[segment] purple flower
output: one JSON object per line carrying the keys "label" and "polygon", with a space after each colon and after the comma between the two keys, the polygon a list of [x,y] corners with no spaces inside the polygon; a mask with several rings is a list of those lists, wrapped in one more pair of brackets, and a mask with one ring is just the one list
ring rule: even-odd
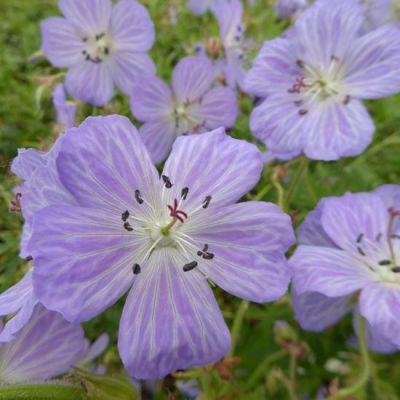
{"label": "purple flower", "polygon": [[354,156],[360,154],[371,141],[375,127],[361,99],[374,99],[394,94],[400,90],[400,32],[392,26],[386,26],[364,35],[359,34],[363,19],[362,13],[356,0],[320,0],[298,18],[289,37],[266,41],[246,78],[245,89],[254,95],[266,99],[252,111],[250,126],[253,132],[273,153],[288,153],[292,151],[303,151],[309,158],[323,160],[335,160],[343,156]]}
{"label": "purple flower", "polygon": [[400,201],[400,185],[385,185],[370,193],[347,194],[342,197],[324,198],[314,212],[310,213],[299,229],[298,235],[300,244],[289,262],[294,274],[293,285],[293,304],[296,317],[305,330],[320,331],[339,320],[350,311],[354,311],[356,321],[360,314],[367,320],[367,336],[371,350],[382,352],[391,352],[400,347],[400,339],[394,333],[400,329],[400,267],[398,263],[400,252],[400,223],[399,219]]}
{"label": "purple flower", "polygon": [[392,23],[400,29],[400,5],[398,0],[363,0],[362,5],[365,17],[365,26],[367,30],[375,29],[379,27],[388,23]]}
{"label": "purple flower", "polygon": [[158,163],[165,159],[170,150],[175,139],[179,136],[184,134],[205,132],[220,127],[232,127],[237,117],[238,109],[235,92],[228,88],[221,86],[213,86],[214,77],[212,64],[207,58],[190,56],[181,60],[174,69],[172,80],[172,88],[168,87],[163,81],[156,77],[144,77],[134,88],[131,104],[132,113],[138,119],[145,122],[140,131],[143,140],[152,158],[153,162]]}
{"label": "purple flower", "polygon": [[280,18],[287,19],[291,17],[300,11],[304,10],[308,5],[308,0],[277,0],[274,8],[275,8],[276,13],[278,14]]}
{"label": "purple flower", "polygon": [[69,129],[73,127],[75,123],[76,109],[76,105],[72,103],[67,102],[63,84],[58,84],[53,93],[53,103],[56,109],[57,117],[57,123],[61,125],[63,130]]}
{"label": "purple flower", "polygon": [[59,6],[65,18],[57,17],[49,18],[42,22],[41,28],[42,34],[42,51],[54,66],[64,68],[69,68],[65,83],[68,94],[80,100],[100,107],[110,101],[114,94],[114,86],[118,87],[123,93],[130,95],[134,83],[140,75],[147,74],[153,75],[156,68],[147,53],[150,49],[154,41],[154,27],[146,9],[135,0],[119,0],[114,6],[110,0],[59,0]]}
{"label": "purple flower", "polygon": [[226,354],[230,347],[229,332],[207,281],[209,279],[236,296],[258,302],[272,301],[282,296],[286,291],[289,279],[284,253],[294,240],[289,217],[273,204],[261,202],[234,203],[250,190],[259,179],[263,165],[260,153],[254,145],[227,136],[222,128],[208,133],[180,137],[176,141],[160,178],[137,131],[125,116],[90,117],[78,128],[65,133],[56,163],[61,180],[79,205],[61,204],[47,207],[35,213],[33,233],[29,246],[33,256],[35,293],[47,308],[61,312],[66,319],[75,322],[89,320],[109,307],[130,289],[121,319],[118,344],[121,357],[129,373],[136,379],[160,378],[173,371],[215,362]]}
{"label": "purple flower", "polygon": [[206,13],[208,10],[212,10],[215,5],[219,0],[189,0],[189,7],[192,12],[197,15],[201,15]]}
{"label": "purple flower", "polygon": [[25,326],[12,341],[0,344],[0,381],[11,384],[32,381],[43,381],[69,371],[67,370],[78,362],[82,354],[84,343],[83,329],[78,325],[72,324],[64,320],[60,314],[46,310],[42,305],[36,305],[33,311],[32,317]]}

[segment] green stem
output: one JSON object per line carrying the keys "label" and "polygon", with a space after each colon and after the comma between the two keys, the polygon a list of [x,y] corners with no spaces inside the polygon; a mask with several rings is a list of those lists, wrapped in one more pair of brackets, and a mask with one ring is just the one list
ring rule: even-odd
{"label": "green stem", "polygon": [[83,387],[63,384],[54,384],[29,384],[6,386],[0,386],[0,400],[85,400],[85,395]]}
{"label": "green stem", "polygon": [[249,306],[249,302],[245,300],[242,300],[240,305],[237,311],[237,313],[233,324],[231,338],[232,336],[231,343],[231,349],[229,354],[230,356],[234,355],[235,349],[239,340],[240,333],[244,318],[244,316]]}
{"label": "green stem", "polygon": [[296,377],[297,359],[295,355],[291,354],[290,356],[289,375],[289,381],[287,386],[290,399],[293,400],[297,400],[296,390]]}
{"label": "green stem", "polygon": [[368,348],[366,338],[366,320],[362,317],[360,318],[359,341],[359,345],[362,367],[361,373],[356,381],[353,385],[344,388],[340,390],[335,394],[329,397],[328,400],[337,400],[345,398],[352,395],[356,393],[366,385],[371,375],[371,366],[369,356]]}
{"label": "green stem", "polygon": [[200,382],[202,391],[202,395],[201,398],[205,400],[212,400],[215,398],[213,390],[211,383],[211,372],[206,371],[205,370],[203,374],[200,378]]}
{"label": "green stem", "polygon": [[290,185],[287,191],[286,197],[284,203],[285,207],[288,208],[290,204],[291,200],[299,185],[303,179],[308,167],[309,162],[308,158],[303,157],[305,158],[302,158],[296,174],[292,180]]}

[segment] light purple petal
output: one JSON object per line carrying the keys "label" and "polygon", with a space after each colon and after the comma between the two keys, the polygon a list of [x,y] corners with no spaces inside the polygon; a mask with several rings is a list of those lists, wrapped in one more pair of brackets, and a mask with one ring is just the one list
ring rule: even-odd
{"label": "light purple petal", "polygon": [[398,28],[390,25],[386,25],[361,37],[355,41],[349,49],[346,58],[346,64],[350,67],[346,72],[346,77],[344,84],[348,86],[348,94],[363,99],[373,99],[392,95],[400,91],[400,32]]}
{"label": "light purple petal", "polygon": [[173,71],[172,84],[174,92],[178,99],[184,102],[190,102],[198,99],[204,95],[206,91],[210,88],[214,79],[214,72],[212,64],[208,58],[199,56],[189,56],[182,59],[175,67]]}
{"label": "light purple petal", "polygon": [[359,240],[360,234],[363,234],[363,240],[368,240],[375,242],[379,234],[383,235],[387,233],[390,215],[381,199],[376,195],[369,193],[359,193],[353,194],[349,193],[340,198],[334,197],[325,199],[322,208],[322,225],[325,231],[337,246],[354,254],[358,254]]}
{"label": "light purple petal", "polygon": [[12,383],[20,383],[35,380],[43,381],[47,379],[61,374],[65,372],[78,361],[82,351],[84,343],[83,330],[79,325],[74,325],[67,322],[58,313],[50,312],[40,305],[37,305],[29,322],[18,335],[16,339],[0,346],[0,377],[3,382]]}
{"label": "light purple petal", "polygon": [[108,334],[104,333],[103,333],[92,343],[90,344],[84,357],[84,361],[92,361],[94,360],[98,357],[105,351],[109,344],[109,338]]}
{"label": "light purple petal", "polygon": [[[243,6],[241,0],[218,0],[213,8],[213,12],[219,24],[220,30],[220,36],[226,48],[227,47],[231,47],[235,42],[234,38],[239,34],[243,33],[244,29],[242,25],[243,10]],[[240,31],[238,31],[238,26],[242,27]]]}
{"label": "light purple petal", "polygon": [[154,187],[159,187],[159,176],[142,141],[136,129],[126,117],[113,115],[104,117],[89,117],[77,129],[67,132],[64,138],[63,145],[57,160],[57,166],[61,180],[81,206],[105,208],[121,213],[127,210],[133,211],[139,209],[140,205],[135,200],[135,190],[140,190],[144,198],[154,198]]}
{"label": "light purple petal", "polygon": [[306,292],[300,295],[293,288],[292,293],[292,304],[296,319],[303,329],[315,332],[319,332],[334,324],[353,309],[351,302],[351,296],[335,297],[328,297],[320,293],[314,292]]}
{"label": "light purple petal", "polygon": [[298,12],[306,8],[308,4],[307,0],[277,0],[274,8],[276,13],[277,13],[280,18],[287,19],[291,17]]}
{"label": "light purple petal", "polygon": [[75,29],[82,35],[88,34],[92,36],[106,32],[108,30],[110,21],[112,6],[112,0],[59,0],[58,4],[60,9],[69,22],[74,25]]}
{"label": "light purple petal", "polygon": [[110,101],[114,94],[114,86],[111,69],[110,65],[104,63],[98,63],[98,64],[85,60],[70,69],[67,74],[65,84],[67,90],[69,94],[79,100],[98,106],[102,106]]}
{"label": "light purple petal", "polygon": [[400,185],[391,184],[387,184],[379,187],[374,190],[373,193],[379,196],[384,203],[387,209],[392,208],[396,210],[400,210]]}
{"label": "light purple petal", "polygon": [[130,375],[137,379],[159,379],[174,371],[213,363],[219,360],[229,351],[230,345],[229,333],[209,285],[202,275],[196,270],[184,273],[182,266],[186,262],[178,252],[163,250],[162,248],[152,253],[151,262],[146,265],[135,281],[126,303],[120,324],[118,345],[121,358]]}
{"label": "light purple petal", "polygon": [[67,102],[63,84],[58,84],[55,89],[53,93],[53,103],[55,106],[57,114],[57,122],[63,125],[64,129],[69,129],[73,127],[75,123],[76,108],[76,104],[70,104]]}
{"label": "light purple petal", "polygon": [[28,180],[36,170],[36,169],[45,165],[46,163],[46,158],[43,152],[31,148],[27,149],[22,148],[18,150],[18,155],[13,161],[11,165],[11,171],[20,178],[24,180]]}
{"label": "light purple petal", "polygon": [[110,34],[113,45],[117,51],[121,50],[133,52],[146,52],[150,50],[153,44],[155,36],[154,26],[147,9],[136,0],[119,0],[112,9],[110,29]]}
{"label": "light purple petal", "polygon": [[189,218],[186,226],[181,227],[183,231],[197,243],[199,249],[203,248],[204,244],[208,244],[208,249],[214,256],[212,260],[202,260],[195,254],[200,270],[220,287],[238,297],[257,302],[273,301],[284,295],[287,290],[290,277],[284,255],[290,246],[294,244],[294,236],[290,217],[282,212],[278,207],[270,203],[260,202],[246,202],[210,210],[207,214],[199,213]]}
{"label": "light purple petal", "polygon": [[214,5],[217,1],[218,0],[189,0],[189,7],[192,12],[197,15],[201,15],[203,14]]}
{"label": "light purple petal", "polygon": [[88,320],[99,314],[117,301],[128,289],[132,283],[134,276],[132,270],[135,260],[135,252],[143,243],[143,238],[125,230],[121,218],[121,212],[114,212],[109,209],[106,213],[101,210],[63,205],[64,206],[51,206],[39,211],[35,215],[30,248],[34,261],[33,281],[35,293],[40,301],[49,309],[60,312],[68,321],[77,322]]}
{"label": "light purple petal", "polygon": [[227,86],[234,89],[238,86],[244,92],[244,82],[247,72],[244,67],[246,60],[242,57],[244,57],[242,49],[226,49],[226,62],[224,66],[224,75]]}
{"label": "light purple petal", "polygon": [[145,76],[138,80],[132,91],[130,103],[133,116],[141,121],[149,121],[161,118],[165,118],[171,116],[173,112],[173,103],[171,90],[166,83],[157,77],[149,76]]}
{"label": "light purple petal", "polygon": [[245,194],[258,182],[263,166],[262,156],[256,146],[245,141],[234,139],[225,134],[223,128],[197,135],[181,136],[175,142],[171,153],[165,165],[163,174],[167,175],[175,185],[168,191],[168,195],[172,202],[174,198],[180,199],[182,187],[189,187],[189,194],[185,203],[186,211],[200,208],[206,196],[211,195],[210,208],[233,203],[240,199]]}
{"label": "light purple petal", "polygon": [[153,121],[147,122],[139,129],[143,142],[151,156],[153,163],[157,164],[161,162],[166,158],[172,147],[173,143],[176,138],[176,128],[173,120],[165,118],[161,118]]}
{"label": "light purple petal", "polygon": [[351,294],[367,285],[375,279],[375,275],[362,263],[344,251],[332,248],[327,248],[312,246],[300,245],[296,250],[289,262],[289,264],[294,274],[294,284],[298,294],[302,294],[305,292],[317,292],[325,295],[329,297],[339,297]]}
{"label": "light purple petal", "polygon": [[146,75],[154,75],[156,71],[156,68],[150,56],[144,53],[138,53],[125,51],[121,51],[113,54],[112,63],[112,73],[113,79],[117,87],[125,94],[129,96],[134,92],[134,84]]}
{"label": "light purple petal", "polygon": [[71,67],[83,61],[82,51],[85,49],[85,44],[79,36],[71,23],[63,18],[57,17],[52,17],[41,22],[42,45],[41,49],[43,53],[50,61],[54,66],[62,68],[65,67]]}

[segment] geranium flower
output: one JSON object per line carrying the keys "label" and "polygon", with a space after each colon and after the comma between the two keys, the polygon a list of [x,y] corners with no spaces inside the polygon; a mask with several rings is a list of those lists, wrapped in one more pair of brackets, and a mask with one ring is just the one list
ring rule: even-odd
{"label": "geranium flower", "polygon": [[154,41],[154,27],[147,10],[135,0],[119,0],[114,6],[110,0],[59,0],[59,6],[65,18],[59,17],[48,18],[41,23],[42,41],[42,50],[44,54],[54,66],[62,68],[69,68],[66,78],[65,85],[67,90],[70,95],[80,100],[100,107],[110,101],[114,94],[114,86],[127,95],[131,94],[132,87],[139,75],[155,73],[155,66],[147,53],[150,49]]}
{"label": "geranium flower", "polygon": [[361,36],[360,30],[364,20],[358,1],[354,0],[320,0],[298,18],[290,34],[285,38],[279,38],[265,43],[246,78],[245,89],[254,95],[265,99],[251,114],[251,128],[255,136],[265,143],[273,153],[287,153],[301,151],[309,158],[323,160],[335,160],[344,156],[354,156],[362,153],[371,141],[375,128],[372,120],[361,100],[366,99],[374,99],[391,95],[400,90],[400,32],[394,27],[388,25]]}
{"label": "geranium flower", "polygon": [[206,58],[189,56],[182,59],[173,70],[172,83],[172,88],[168,87],[162,80],[156,77],[143,77],[134,88],[131,100],[131,109],[134,116],[139,120],[145,122],[140,131],[143,140],[152,157],[153,162],[158,163],[164,160],[169,152],[175,139],[179,136],[185,134],[205,132],[220,127],[232,127],[237,117],[238,109],[235,92],[228,88],[221,86],[213,86],[214,76],[212,63]]}
{"label": "geranium flower", "polygon": [[160,378],[173,371],[215,362],[228,352],[230,346],[229,333],[208,283],[208,279],[238,297],[258,302],[273,301],[285,293],[289,280],[284,253],[294,243],[290,218],[274,205],[262,202],[234,203],[250,190],[259,179],[263,164],[261,154],[254,145],[228,137],[222,129],[202,134],[177,138],[160,178],[137,131],[126,118],[118,116],[88,118],[79,128],[66,132],[56,162],[61,181],[79,205],[61,204],[47,207],[35,213],[33,231],[29,247],[33,260],[34,290],[39,299],[47,308],[60,311],[66,319],[75,322],[91,319],[113,304],[130,289],[121,320],[119,334],[119,349],[121,357],[129,373],[136,379]]}
{"label": "geranium flower", "polygon": [[296,14],[300,11],[306,9],[309,4],[309,0],[277,0],[274,8],[279,17],[282,18],[286,19],[291,17]]}

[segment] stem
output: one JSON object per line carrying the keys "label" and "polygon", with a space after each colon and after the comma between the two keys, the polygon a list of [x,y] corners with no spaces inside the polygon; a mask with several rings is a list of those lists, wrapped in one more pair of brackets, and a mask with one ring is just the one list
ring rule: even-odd
{"label": "stem", "polygon": [[63,384],[56,384],[29,384],[6,386],[0,386],[0,400],[70,400],[72,399],[77,400],[84,400],[85,398],[84,390],[82,387]]}
{"label": "stem", "polygon": [[298,170],[291,183],[287,191],[286,197],[284,203],[287,209],[289,206],[292,198],[304,176],[307,170],[309,160],[305,157],[301,159],[300,164]]}
{"label": "stem", "polygon": [[249,306],[249,302],[245,300],[242,300],[237,312],[233,325],[232,330],[231,349],[229,355],[231,356],[233,355],[239,339],[240,333],[244,318],[244,316]]}
{"label": "stem", "polygon": [[370,377],[371,373],[371,368],[368,349],[366,338],[366,322],[364,318],[360,316],[359,342],[359,347],[362,365],[362,369],[360,374],[358,378],[354,384],[346,388],[346,387],[340,390],[335,394],[329,397],[328,400],[338,400],[347,397],[356,393],[366,385]]}
{"label": "stem", "polygon": [[209,372],[205,370],[203,374],[200,378],[200,380],[202,391],[202,398],[205,400],[212,400],[214,399],[214,395],[211,383],[211,377],[210,372]]}
{"label": "stem", "polygon": [[297,396],[295,391],[296,385],[296,375],[297,359],[295,355],[291,354],[290,355],[289,376],[289,381],[287,387],[289,394],[290,399],[293,400],[297,400]]}

